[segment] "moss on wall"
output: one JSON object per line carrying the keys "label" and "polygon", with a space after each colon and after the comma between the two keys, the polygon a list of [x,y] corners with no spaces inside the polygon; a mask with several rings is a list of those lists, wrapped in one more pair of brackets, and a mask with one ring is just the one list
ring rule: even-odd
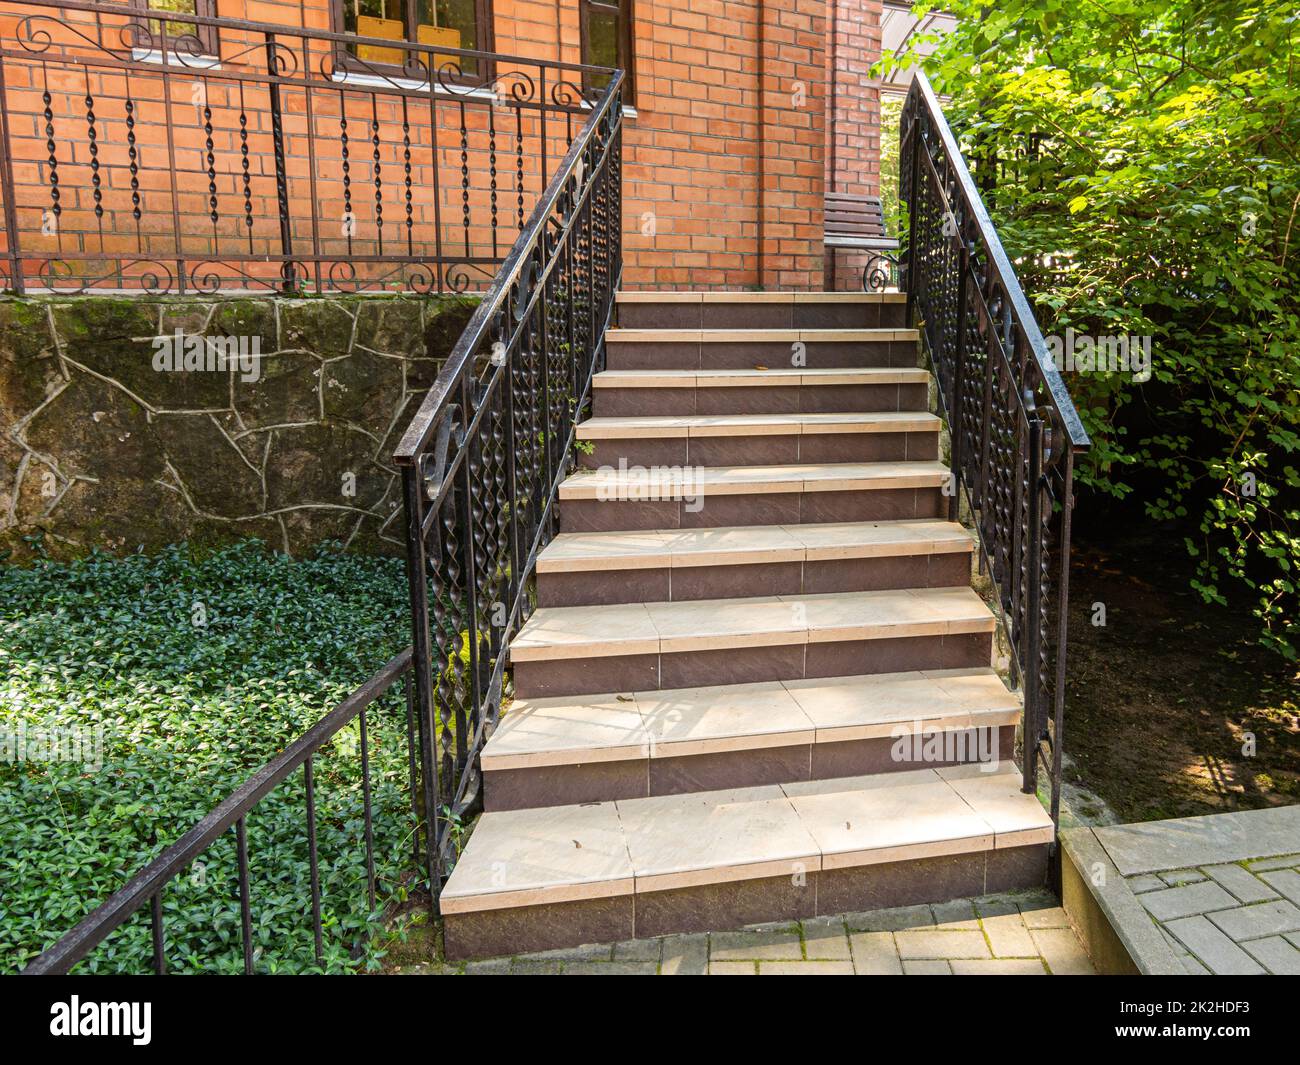
{"label": "moss on wall", "polygon": [[[20,561],[41,553],[67,558],[97,547],[118,554],[184,540],[211,544],[254,535],[291,554],[329,538],[361,550],[401,550],[401,484],[390,453],[474,308],[475,300],[461,297],[345,296],[314,298],[89,296],[0,298],[0,552]],[[221,362],[222,344],[244,360]]]}

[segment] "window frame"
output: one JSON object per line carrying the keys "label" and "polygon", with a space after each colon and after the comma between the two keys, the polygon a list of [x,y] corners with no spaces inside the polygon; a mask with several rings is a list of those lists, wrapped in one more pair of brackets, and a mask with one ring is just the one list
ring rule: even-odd
{"label": "window frame", "polygon": [[[634,99],[635,77],[634,28],[634,0],[579,0],[579,29],[582,63],[593,65],[590,56],[589,19],[592,10],[615,15],[618,21],[617,48],[619,54],[625,61],[621,67],[624,71],[624,99],[630,105]],[[594,86],[589,73],[583,72],[583,89],[590,92]]]}
{"label": "window frame", "polygon": [[[474,0],[476,41],[468,46],[469,50],[491,53],[495,50],[494,17],[494,0]],[[401,67],[390,64],[369,62],[365,65],[351,63],[356,57],[344,50],[342,60],[343,70],[362,75],[378,70],[390,76],[402,76]],[[417,44],[418,25],[416,21],[418,0],[407,0],[405,15],[407,37],[402,41],[392,41],[392,47]],[[481,69],[476,74],[465,74],[453,80],[458,84],[483,85],[492,81],[495,75],[495,62],[489,58],[480,62]],[[330,0],[332,30],[336,33],[357,36],[345,28],[345,0]],[[436,71],[433,75],[433,85],[438,84]]]}
{"label": "window frame", "polygon": [[[194,35],[202,46],[201,56],[216,60],[220,59],[218,29],[214,26],[194,24]],[[135,11],[132,22],[145,25],[146,30],[149,19],[156,16],[160,13],[185,18],[185,13],[150,8],[150,0],[127,0],[127,5]],[[217,0],[194,0],[195,15],[199,17],[217,18]],[[168,32],[169,45],[179,37]]]}

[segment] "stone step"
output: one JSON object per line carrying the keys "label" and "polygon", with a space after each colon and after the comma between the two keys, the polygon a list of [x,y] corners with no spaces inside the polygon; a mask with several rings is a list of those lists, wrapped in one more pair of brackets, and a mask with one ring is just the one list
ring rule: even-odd
{"label": "stone step", "polygon": [[868,367],[813,369],[777,366],[765,369],[655,370],[606,370],[593,376],[592,413],[597,416],[695,414],[925,411],[928,406],[929,371],[917,368]]}
{"label": "stone step", "polygon": [[576,426],[577,439],[588,444],[584,453],[580,448],[580,464],[589,468],[617,465],[621,457],[634,465],[701,466],[726,466],[897,461],[933,461],[939,458],[940,419],[929,413],[889,411],[870,413],[663,415],[590,418]]}
{"label": "stone step", "polygon": [[622,291],[616,295],[618,325],[633,328],[849,328],[902,327],[905,321],[906,293],[705,291]]}
{"label": "stone step", "polygon": [[991,668],[979,668],[603,694],[582,698],[518,699],[510,707],[482,753],[485,804],[489,811],[784,783],[1011,758],[1021,705]]}
{"label": "stone step", "polygon": [[542,606],[573,606],[612,603],[677,601],[748,596],[958,586],[969,585],[974,539],[958,524],[935,519],[921,520],[595,533],[562,533],[541,552],[537,566],[538,603]]}
{"label": "stone step", "polygon": [[939,517],[947,508],[941,491],[949,481],[949,470],[939,461],[886,462],[712,467],[620,467],[576,471],[560,485],[561,528],[567,532],[869,521]]}
{"label": "stone step", "polygon": [[916,329],[892,328],[838,329],[638,329],[614,328],[606,332],[607,370],[731,369],[752,370],[759,366],[807,369],[869,367],[917,368],[919,364],[919,334]]}
{"label": "stone step", "polygon": [[994,618],[988,607],[970,587],[917,589],[572,607],[538,608],[509,645],[518,698],[548,697],[625,690],[655,690],[725,684],[989,665]]}
{"label": "stone step", "polygon": [[722,930],[757,923],[923,903],[1038,886],[1044,882],[1053,824],[1035,797],[1022,793],[1019,773],[1003,762],[992,773],[984,766],[968,766],[482,814],[441,895],[446,953],[450,959],[515,953],[674,933]]}

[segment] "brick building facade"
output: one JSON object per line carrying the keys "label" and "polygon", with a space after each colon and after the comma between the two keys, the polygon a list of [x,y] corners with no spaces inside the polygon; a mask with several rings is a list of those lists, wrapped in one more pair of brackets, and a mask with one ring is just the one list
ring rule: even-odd
{"label": "brick building facade", "polygon": [[[74,30],[93,19],[87,12],[0,0],[16,223],[27,249],[57,246],[71,258],[99,250],[149,258],[178,230],[190,244],[185,267],[236,238],[252,255],[279,251],[279,202],[297,212],[308,197],[318,206],[310,221],[294,218],[296,249],[338,256],[342,273],[406,246],[416,256],[458,241],[470,287],[484,283],[566,144],[564,126],[522,109],[482,106],[482,99],[352,101],[338,94],[282,93],[286,187],[274,187],[268,88],[222,77],[245,63],[266,62],[262,35],[234,27],[196,34],[213,65],[194,74],[194,98],[178,100],[156,80],[100,67],[52,67],[37,54],[16,56],[13,41],[25,12],[54,15]],[[285,27],[282,42],[303,65],[320,66],[313,43],[291,37],[293,28],[391,38],[395,47],[366,46],[361,62],[397,71],[405,54],[396,41],[475,48],[537,60],[624,66],[629,72],[624,123],[624,282],[627,287],[811,289],[823,285],[823,199],[828,189],[873,194],[878,185],[879,105],[870,65],[879,57],[881,0],[302,0],[151,0],[174,10]],[[164,198],[159,157],[174,153],[179,193]],[[193,112],[164,142],[162,113]],[[145,0],[120,18],[143,26]],[[545,72],[528,70],[526,77],[546,83]],[[92,16],[102,39],[105,18]]]}

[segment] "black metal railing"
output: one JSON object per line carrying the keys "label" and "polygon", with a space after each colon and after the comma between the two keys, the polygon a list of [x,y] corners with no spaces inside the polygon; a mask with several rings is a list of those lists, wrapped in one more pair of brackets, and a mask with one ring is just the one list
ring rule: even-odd
{"label": "black metal railing", "polygon": [[[318,967],[324,965],[326,948],[317,832],[318,818],[315,770],[317,757],[341,730],[357,722],[362,791],[362,814],[355,860],[363,866],[368,910],[373,915],[382,904],[377,892],[375,825],[372,797],[372,761],[368,710],[410,672],[411,653],[409,648],[391,660],[344,701],[248,779],[124,885],[24,969],[23,974],[65,974],[148,905],[153,971],[162,975],[168,971],[169,933],[164,921],[165,898],[172,882],[188,875],[195,865],[217,842],[234,834],[237,863],[239,946],[244,974],[255,972],[256,942],[253,920],[257,904],[251,871],[248,819],[266,799],[301,770],[303,787],[302,836],[305,841],[308,879],[304,926],[310,921],[312,954]],[[414,868],[421,867],[418,822],[414,726],[410,686],[407,682],[406,742],[412,755],[409,762],[412,824],[402,833],[412,839]],[[179,950],[190,965],[196,944],[187,941]],[[211,931],[199,946],[211,948],[223,938]],[[341,946],[349,954],[358,944],[348,941]]]}
{"label": "black metal railing", "polygon": [[918,326],[937,378],[939,398],[951,435],[951,517],[958,518],[962,498],[968,501],[980,539],[982,562],[992,578],[1011,651],[1013,677],[1024,696],[1022,767],[1025,792],[1036,791],[1044,768],[1054,822],[1059,815],[1074,457],[1091,444],[934,92],[923,74],[918,73],[909,91],[901,118],[902,201],[907,205],[908,229],[900,286],[907,292],[908,320]]}
{"label": "black metal railing", "polygon": [[588,400],[593,374],[600,368],[621,270],[622,74],[614,73],[556,170],[546,191],[402,439],[394,457],[403,472],[417,713],[422,755],[425,809],[437,812],[427,850],[428,876],[436,891],[454,860],[463,822],[481,803],[479,753],[500,715],[509,640],[531,613],[530,582],[539,552],[556,534],[557,489],[572,467],[576,425]]}
{"label": "black metal railing", "polygon": [[423,294],[487,288],[588,112],[593,94],[582,87],[601,68],[278,25],[79,0],[0,0],[0,108],[1,288],[69,292],[110,289],[207,293],[229,288],[303,292],[406,290]]}

